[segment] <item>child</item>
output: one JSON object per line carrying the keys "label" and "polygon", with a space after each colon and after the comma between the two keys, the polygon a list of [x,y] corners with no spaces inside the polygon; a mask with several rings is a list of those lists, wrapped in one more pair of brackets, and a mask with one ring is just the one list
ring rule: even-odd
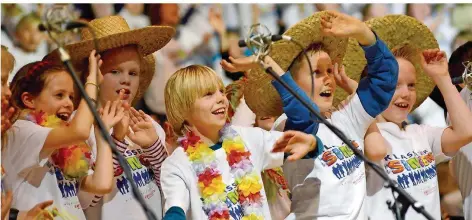
{"label": "child", "polygon": [[[147,115],[132,108],[125,111],[125,117],[112,129],[111,134],[119,150],[125,158],[132,171],[133,180],[127,179],[117,161],[114,161],[114,176],[112,192],[103,196],[87,194],[81,194],[81,203],[85,210],[88,219],[145,219],[145,214],[140,205],[133,197],[130,181],[134,180],[147,204],[159,219],[162,215],[162,203],[160,185],[160,174],[161,164],[167,156],[165,145],[165,134],[162,128]],[[109,101],[117,98],[120,91],[125,91],[122,101],[129,105],[140,99],[148,87],[155,72],[155,61],[152,54],[167,44],[174,34],[174,28],[162,26],[151,26],[140,29],[131,30],[125,20],[117,15],[92,20],[89,25],[98,34],[97,38],[104,63],[101,69],[104,81],[99,85],[100,89],[97,104],[102,107]],[[82,41],[65,47],[70,52],[72,61],[80,72],[85,72],[84,58],[87,53],[95,47],[89,29],[82,29]],[[57,60],[57,52],[48,58]]]}
{"label": "child", "polygon": [[41,22],[41,18],[35,13],[33,12],[22,16],[15,28],[15,38],[17,43],[16,47],[12,48],[12,54],[16,57],[20,57],[22,58],[17,60],[16,68],[14,68],[13,73],[9,76],[9,81],[11,81],[17,72],[19,68],[31,62],[35,62],[42,59],[47,53],[47,43],[45,42],[46,36],[45,34],[39,31],[38,27]]}
{"label": "child", "polygon": [[[425,210],[436,219],[441,219],[438,185],[436,172],[435,157],[444,154],[453,154],[461,147],[472,141],[472,114],[460,97],[448,73],[448,67],[445,53],[433,48],[438,48],[438,44],[430,30],[418,21],[410,17],[398,16],[385,16],[387,17],[372,20],[367,22],[369,26],[385,39],[399,64],[399,77],[394,95],[387,109],[376,119],[378,129],[369,128],[369,131],[365,138],[365,146],[386,147],[386,154],[378,161],[384,168],[389,177],[397,181],[404,190],[425,206]],[[409,113],[426,99],[433,88],[435,83],[438,86],[450,111],[452,126],[448,128],[441,128],[407,123],[407,117]],[[369,217],[373,219],[396,219],[385,204],[387,200],[393,201],[391,190],[383,187],[384,181],[377,175],[369,171],[367,188]],[[410,208],[406,214],[406,219],[423,219],[422,215]],[[345,60],[355,63],[359,60],[359,54],[354,52],[345,56]],[[403,24],[402,28],[395,28],[396,24]],[[351,69],[359,71],[360,68],[354,67]],[[397,36],[407,36],[406,38]]]}
{"label": "child", "polygon": [[[6,137],[5,132],[11,127],[11,123],[12,117],[15,112],[13,107],[10,104],[10,99],[11,93],[10,89],[8,85],[8,75],[13,68],[15,62],[14,58],[5,46],[1,45],[1,58],[2,56],[1,65],[1,82],[2,104],[2,113],[1,124],[2,132],[1,130],[2,148],[7,142],[3,142]],[[12,193],[9,190],[5,195],[4,190],[4,186],[2,185],[1,205],[2,205],[1,219],[6,219],[6,216],[13,216],[17,215],[19,219],[25,219],[34,218],[38,216],[42,213],[48,213],[43,210],[54,202],[52,201],[46,201],[38,204],[34,207],[28,211],[24,211],[20,212],[16,209],[11,210]],[[4,170],[2,165],[1,177],[3,181],[5,175]]]}
{"label": "child", "polygon": [[[363,142],[367,129],[376,116],[386,108],[394,92],[398,70],[398,64],[384,43],[364,23],[350,16],[334,12],[320,12],[304,20],[288,30],[285,34],[300,42],[304,43],[312,64],[314,73],[314,108],[319,110],[330,122],[346,134],[356,148],[362,151],[370,158],[376,158],[379,153],[375,147],[364,149]],[[288,219],[302,218],[311,219],[365,219],[364,203],[366,186],[364,165],[342,141],[324,125],[313,122],[314,116],[277,82],[273,82],[275,89],[266,81],[262,82],[250,79],[249,84],[253,86],[261,83],[258,90],[246,90],[248,105],[259,112],[269,112],[275,115],[283,109],[286,115],[278,118],[274,128],[302,130],[308,133],[316,132],[323,141],[324,147],[319,148],[314,161],[304,160],[284,165],[284,171],[292,193],[292,212]],[[311,82],[308,64],[299,48],[291,43],[281,42],[273,45],[271,56],[274,60],[267,56],[265,60],[266,65],[272,66],[279,75],[306,100],[311,92]],[[360,82],[359,90],[351,90],[351,84],[356,83],[347,76],[358,79],[360,74],[347,69],[348,76],[338,62],[332,65],[332,61],[341,62],[346,45],[342,37],[352,37],[350,44],[362,45],[358,52],[364,52],[368,63],[368,78]],[[336,84],[349,93],[357,92],[345,100],[338,110],[333,110],[333,100],[337,102],[344,99],[343,95],[339,96],[339,90],[335,94]],[[265,74],[260,69],[250,71],[255,77]],[[233,63],[233,67],[244,66],[240,62]],[[282,103],[278,100],[275,90],[279,93]],[[322,37],[322,32],[326,35],[335,37]],[[276,100],[261,103],[262,100]],[[222,64],[231,67],[226,62]]]}
{"label": "child", "polygon": [[164,161],[161,180],[165,199],[165,219],[270,219],[270,214],[260,176],[261,171],[282,165],[283,159],[283,154],[274,152],[286,151],[292,153],[287,160],[295,160],[314,150],[317,142],[313,136],[293,131],[283,133],[275,132],[268,132],[258,128],[245,128],[233,126],[225,126],[228,109],[228,101],[224,94],[223,82],[212,69],[204,66],[193,65],[179,70],[170,78],[166,86],[165,93],[166,107],[169,121],[178,135],[183,136],[180,141],[180,146]]}
{"label": "child", "polygon": [[[4,150],[2,163],[7,174],[5,178],[6,188],[13,190],[14,194],[12,207],[22,210],[28,210],[41,201],[50,199],[54,201],[60,212],[64,211],[80,219],[85,219],[77,197],[77,190],[82,190],[93,193],[102,194],[108,193],[111,189],[112,173],[112,158],[110,148],[99,134],[97,138],[97,156],[93,172],[89,171],[90,149],[84,142],[89,136],[93,118],[85,101],[81,101],[75,117],[68,123],[74,109],[73,100],[75,95],[73,81],[68,72],[62,67],[46,61],[42,61],[29,64],[23,67],[15,77],[12,83],[12,99],[16,108],[20,111],[19,118],[8,132],[7,144]],[[89,70],[91,74],[87,79],[86,91],[90,97],[96,98],[96,84],[100,82],[100,72],[97,79],[96,67],[101,64],[100,58],[95,56],[94,50],[89,57],[90,63]],[[114,101],[112,107],[108,102],[103,110],[101,116],[106,126],[111,128],[122,118],[124,114],[119,101]]]}

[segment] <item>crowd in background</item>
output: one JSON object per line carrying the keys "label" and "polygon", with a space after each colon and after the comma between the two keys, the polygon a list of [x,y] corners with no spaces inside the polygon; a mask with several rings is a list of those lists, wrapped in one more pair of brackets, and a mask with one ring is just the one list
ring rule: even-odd
{"label": "crowd in background", "polygon": [[[175,37],[162,49],[154,53],[156,64],[154,77],[142,100],[136,104],[136,108],[142,110],[151,116],[165,128],[166,114],[164,100],[164,88],[169,77],[180,68],[194,64],[199,64],[212,67],[222,78],[226,86],[244,75],[243,74],[226,72],[221,68],[220,61],[231,56],[237,58],[250,54],[247,49],[238,47],[238,41],[246,36],[250,26],[256,23],[264,24],[274,34],[281,34],[294,24],[318,11],[327,10],[335,10],[352,15],[365,21],[372,18],[393,14],[405,14],[416,18],[426,24],[435,35],[441,49],[449,55],[459,46],[472,39],[472,4],[350,4],[341,4],[67,4],[77,19],[90,20],[111,15],[119,15],[126,19],[131,29],[142,28],[151,25],[161,25],[174,27],[177,31]],[[2,21],[1,44],[7,46],[17,61],[9,78],[10,82],[18,70],[26,64],[40,60],[56,47],[46,34],[38,29],[44,14],[53,4],[2,4]],[[460,215],[462,202],[459,192],[447,169],[447,162],[438,166],[438,176],[444,211],[452,215]],[[446,127],[445,110],[429,98],[410,116],[412,121],[423,124]],[[80,40],[80,31],[66,36],[69,44]]]}

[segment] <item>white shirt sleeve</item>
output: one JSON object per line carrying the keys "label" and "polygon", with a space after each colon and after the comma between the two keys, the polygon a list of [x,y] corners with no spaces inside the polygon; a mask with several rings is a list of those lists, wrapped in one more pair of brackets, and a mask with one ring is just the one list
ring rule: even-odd
{"label": "white shirt sleeve", "polygon": [[29,121],[23,120],[17,120],[13,126],[8,133],[8,140],[6,150],[4,154],[5,158],[10,158],[9,160],[15,168],[20,171],[26,168],[37,166],[42,166],[48,161],[48,157],[41,158],[40,153],[47,138],[52,128],[46,128]]}
{"label": "white shirt sleeve", "polygon": [[163,193],[165,198],[164,213],[169,209],[174,206],[179,207],[183,209],[186,214],[190,207],[190,191],[185,182],[186,177],[178,164],[174,154],[178,153],[180,152],[174,152],[173,155],[163,162],[161,170],[161,184]]}
{"label": "white shirt sleeve", "polygon": [[342,101],[338,107],[338,111],[333,112],[331,119],[333,120],[333,124],[338,125],[345,125],[349,127],[348,129],[351,129],[351,132],[355,133],[359,138],[364,138],[366,132],[370,125],[375,119],[369,115],[364,109],[358,95],[356,94],[349,96],[346,100]]}
{"label": "white shirt sleeve", "polygon": [[269,169],[282,166],[284,157],[284,153],[271,153],[275,143],[283,134],[282,132],[274,131],[269,132],[264,130],[260,128],[244,127],[232,127],[236,129],[247,146],[251,153],[251,158],[253,165],[261,170]]}

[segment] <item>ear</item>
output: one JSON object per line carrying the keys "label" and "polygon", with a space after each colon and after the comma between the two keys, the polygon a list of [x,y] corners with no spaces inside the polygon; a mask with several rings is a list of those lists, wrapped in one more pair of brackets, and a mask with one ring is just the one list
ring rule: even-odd
{"label": "ear", "polygon": [[23,94],[22,92],[21,99],[22,103],[28,108],[30,109],[34,109],[35,107],[35,97],[33,97],[30,93],[26,92],[24,92]]}

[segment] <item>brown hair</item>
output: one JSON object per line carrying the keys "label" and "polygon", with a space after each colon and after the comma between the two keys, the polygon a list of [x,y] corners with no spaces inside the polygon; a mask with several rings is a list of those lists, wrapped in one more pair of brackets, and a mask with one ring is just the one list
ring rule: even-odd
{"label": "brown hair", "polygon": [[24,92],[28,92],[33,96],[38,96],[44,88],[46,81],[50,75],[50,73],[56,73],[60,71],[66,71],[65,67],[51,62],[45,61],[39,61],[37,62],[29,63],[21,68],[15,76],[11,84],[12,96],[12,101],[14,106],[20,109],[25,109],[26,107],[23,102],[21,96]]}
{"label": "brown hair", "polygon": [[[304,51],[301,51],[294,60],[293,60],[288,69],[289,69],[292,74],[293,76],[295,72],[298,72],[304,59],[305,60],[306,59],[304,55]],[[310,56],[317,52],[323,51],[328,53],[327,49],[325,47],[322,43],[318,42],[313,42],[315,43],[311,43],[308,47],[306,47],[305,51],[308,55],[309,52],[311,52]]]}
{"label": "brown hair", "polygon": [[1,67],[2,71],[4,69],[8,70],[9,74],[12,71],[15,63],[15,59],[13,55],[9,52],[7,47],[3,45],[1,45]]}

